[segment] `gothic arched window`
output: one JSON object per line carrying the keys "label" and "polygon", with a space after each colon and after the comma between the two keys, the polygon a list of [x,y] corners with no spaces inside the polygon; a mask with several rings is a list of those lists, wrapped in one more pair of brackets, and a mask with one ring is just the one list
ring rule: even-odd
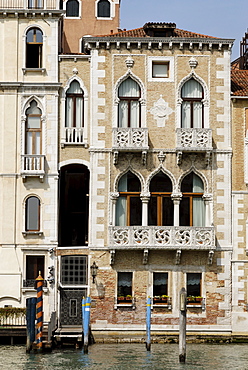
{"label": "gothic arched window", "polygon": [[204,93],[203,88],[199,82],[192,78],[183,85],[181,92],[182,103],[181,112],[181,128],[200,128],[204,127],[203,112],[204,114],[203,103]]}
{"label": "gothic arched window", "polygon": [[139,84],[129,77],[120,84],[118,91],[119,104],[118,111],[118,127],[131,127],[135,128],[140,127],[141,120],[140,109],[140,104],[141,90]]}
{"label": "gothic arched window", "polygon": [[141,185],[139,179],[133,173],[129,172],[122,176],[119,182],[118,186],[119,196],[117,201],[116,214],[116,226],[125,226],[142,225],[142,203],[140,197]]}

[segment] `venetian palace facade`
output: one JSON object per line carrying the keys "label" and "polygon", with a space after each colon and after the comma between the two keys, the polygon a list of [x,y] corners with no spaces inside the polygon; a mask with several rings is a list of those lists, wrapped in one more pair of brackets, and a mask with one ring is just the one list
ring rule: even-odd
{"label": "venetian palace facade", "polygon": [[[0,0],[0,127],[1,131],[0,162],[0,306],[25,307],[26,298],[35,297],[34,280],[40,271],[45,280],[44,293],[44,319],[48,322],[52,312],[56,312],[59,330],[81,326],[81,297],[90,294],[92,301],[91,326],[94,336],[103,334],[122,335],[144,333],[147,296],[152,296],[152,328],[154,332],[172,334],[178,332],[179,292],[182,287],[187,288],[187,329],[189,333],[212,335],[246,334],[247,315],[247,260],[246,253],[247,175],[242,175],[247,165],[247,140],[240,126],[245,125],[244,112],[247,106],[246,99],[231,100],[230,58],[233,40],[216,38],[179,29],[174,23],[146,23],[143,27],[128,31],[119,29],[120,0]],[[238,113],[231,126],[231,106]],[[96,266],[97,275],[92,279],[91,266]],[[243,144],[235,142],[236,131]]]}

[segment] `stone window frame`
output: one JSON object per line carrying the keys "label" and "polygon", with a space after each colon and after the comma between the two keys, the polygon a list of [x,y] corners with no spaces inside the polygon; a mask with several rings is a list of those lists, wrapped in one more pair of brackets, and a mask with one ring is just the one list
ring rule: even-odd
{"label": "stone window frame", "polygon": [[110,17],[98,17],[98,4],[100,0],[96,0],[95,3],[95,16],[97,20],[113,20],[115,16],[115,7],[116,3],[114,1],[110,0],[108,0],[110,4]]}
{"label": "stone window frame", "polygon": [[65,12],[64,19],[81,19],[82,17],[82,0],[77,0],[79,4],[79,15],[74,17],[71,16],[67,17],[66,14],[66,5],[69,0],[67,0],[63,2],[63,9]]}
{"label": "stone window frame", "polygon": [[[175,66],[174,57],[166,56],[148,56],[148,81],[151,82],[174,82],[174,74]],[[168,64],[169,76],[167,77],[153,77],[153,63],[155,63],[164,64],[162,63]]]}
{"label": "stone window frame", "polygon": [[[41,197],[35,193],[30,193],[24,198],[22,207],[23,209],[22,214],[23,212],[23,217],[22,215],[23,220],[22,223],[23,225],[22,230],[23,228],[22,235],[25,237],[30,236],[28,235],[34,236],[36,235],[40,237],[43,235],[43,227],[42,229],[43,221],[43,208],[44,206]],[[39,229],[37,230],[27,230],[26,228],[27,206],[27,200],[32,197],[34,197],[38,199],[39,201]]]}
{"label": "stone window frame", "polygon": [[[47,42],[47,37],[44,29],[39,24],[35,23],[36,24],[29,25],[24,31],[22,37],[23,49],[22,47],[23,52],[23,56],[22,67],[23,74],[30,72],[44,73],[46,70],[46,66],[47,60],[46,56]],[[27,68],[26,65],[26,61],[27,45],[26,38],[27,34],[30,30],[35,28],[35,29],[39,29],[42,33],[43,42],[42,43],[42,64],[40,68]]]}

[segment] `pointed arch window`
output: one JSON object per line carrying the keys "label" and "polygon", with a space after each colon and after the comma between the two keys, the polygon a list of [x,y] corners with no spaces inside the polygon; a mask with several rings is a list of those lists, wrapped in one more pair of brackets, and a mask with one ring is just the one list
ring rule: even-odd
{"label": "pointed arch window", "polygon": [[99,0],[99,1],[97,5],[97,17],[105,17],[109,18],[110,16],[110,2],[107,0]]}
{"label": "pointed arch window", "polygon": [[66,127],[83,127],[84,125],[84,119],[83,121],[84,113],[84,95],[83,90],[82,90],[78,81],[75,81],[71,82],[70,86],[66,93]]}
{"label": "pointed arch window", "polygon": [[66,4],[66,17],[79,17],[79,1],[77,0],[68,0]]}
{"label": "pointed arch window", "polygon": [[31,196],[26,199],[25,206],[25,231],[30,232],[36,232],[40,231],[40,199],[35,196]]}
{"label": "pointed arch window", "polygon": [[38,28],[33,28],[29,29],[26,35],[26,68],[42,68],[42,57],[43,39],[43,35],[42,31]]}
{"label": "pointed arch window", "polygon": [[203,103],[204,93],[202,85],[194,79],[192,78],[183,85],[181,92],[182,103],[181,110],[181,124],[182,128],[204,128],[204,121],[203,116],[204,110]]}
{"label": "pointed arch window", "polygon": [[120,84],[118,91],[119,104],[118,111],[118,127],[125,128],[130,127],[135,128],[140,127],[141,123],[141,109],[140,104],[141,90],[139,84],[129,77]]}
{"label": "pointed arch window", "polygon": [[25,153],[27,154],[34,155],[32,154],[37,155],[41,154],[41,146],[42,132],[41,115],[41,111],[37,106],[37,104],[35,100],[33,100],[30,105],[30,106],[26,111],[26,130]]}
{"label": "pointed arch window", "polygon": [[172,185],[171,181],[168,176],[163,173],[164,172],[160,172],[152,178],[150,185],[150,193],[151,195],[149,203],[148,218],[148,224],[156,226],[172,226],[174,218],[174,207],[173,202],[171,197],[172,189]]}
{"label": "pointed arch window", "polygon": [[142,225],[142,203],[140,197],[141,185],[139,179],[133,173],[129,172],[127,174],[123,175],[119,182],[118,188],[119,196],[117,201],[116,214],[116,226],[127,226]]}
{"label": "pointed arch window", "polygon": [[201,227],[205,226],[205,206],[203,198],[204,188],[202,180],[194,173],[192,172],[186,176],[183,180],[181,186],[181,190],[183,195],[182,199],[180,203],[180,226],[197,226]]}

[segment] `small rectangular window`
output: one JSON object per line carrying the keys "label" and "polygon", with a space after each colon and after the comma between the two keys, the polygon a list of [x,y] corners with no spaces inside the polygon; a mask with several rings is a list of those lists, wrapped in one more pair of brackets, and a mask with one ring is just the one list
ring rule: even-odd
{"label": "small rectangular window", "polygon": [[118,280],[117,293],[118,299],[123,297],[124,298],[131,296],[132,296],[132,272],[118,272]]}
{"label": "small rectangular window", "polygon": [[196,297],[200,297],[201,295],[201,286],[202,274],[200,273],[187,273],[187,296],[189,297],[191,296]]}
{"label": "small rectangular window", "polygon": [[168,295],[168,273],[154,272],[153,275],[153,297],[157,297],[162,298]]}
{"label": "small rectangular window", "polygon": [[39,275],[39,272],[41,272],[41,275],[44,279],[44,256],[26,256],[26,280],[30,280],[32,281],[36,279]]}
{"label": "small rectangular window", "polygon": [[169,63],[167,62],[161,62],[153,61],[152,64],[152,77],[155,78],[165,78],[169,77]]}

